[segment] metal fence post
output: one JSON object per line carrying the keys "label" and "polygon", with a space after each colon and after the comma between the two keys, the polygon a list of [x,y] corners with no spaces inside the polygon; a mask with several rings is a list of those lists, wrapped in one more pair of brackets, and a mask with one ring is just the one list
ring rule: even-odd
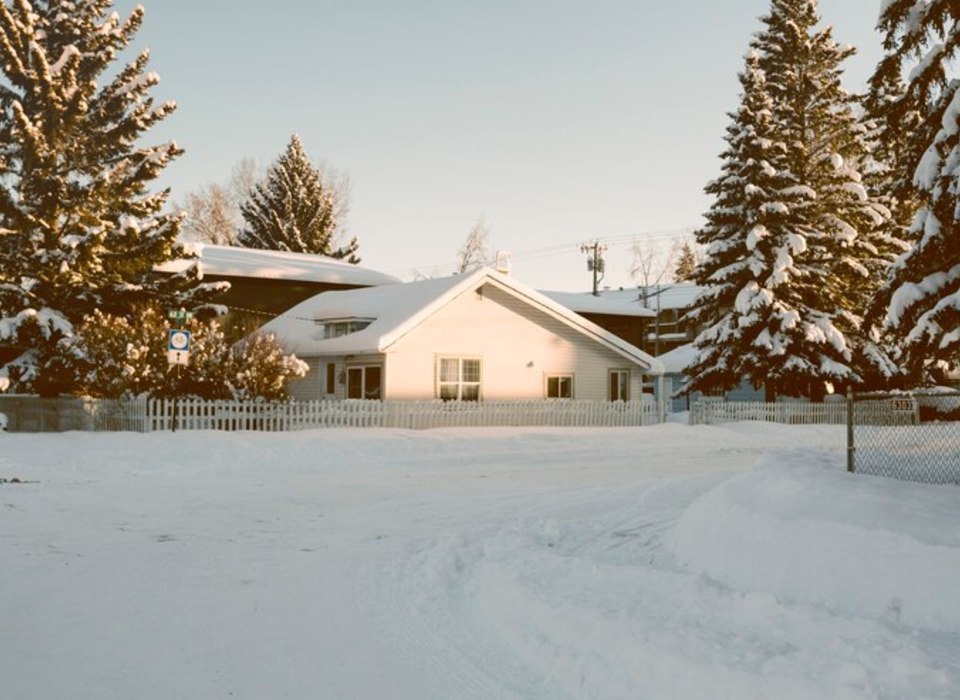
{"label": "metal fence post", "polygon": [[852,474],[855,470],[855,462],[854,455],[855,451],[854,434],[854,393],[852,389],[848,387],[847,396],[847,413],[846,417],[847,429],[847,471]]}

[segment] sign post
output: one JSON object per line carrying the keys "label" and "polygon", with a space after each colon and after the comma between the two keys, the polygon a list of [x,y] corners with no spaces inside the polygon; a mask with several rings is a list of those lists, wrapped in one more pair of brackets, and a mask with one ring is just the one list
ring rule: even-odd
{"label": "sign post", "polygon": [[168,332],[168,345],[167,349],[168,363],[172,365],[187,365],[189,362],[191,335],[191,331],[180,329],[170,329]]}
{"label": "sign post", "polygon": [[[180,367],[189,364],[191,337],[191,331],[180,328],[172,328],[168,330],[167,347],[168,364],[175,367],[177,380],[179,380]],[[182,308],[168,312],[168,318],[178,325],[182,325],[194,315]],[[174,433],[177,429],[178,409],[177,394],[174,392],[173,403],[172,430]]]}

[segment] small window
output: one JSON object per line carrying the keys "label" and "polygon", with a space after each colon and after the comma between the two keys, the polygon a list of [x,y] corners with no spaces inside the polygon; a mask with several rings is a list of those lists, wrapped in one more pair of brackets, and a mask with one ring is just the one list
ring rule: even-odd
{"label": "small window", "polygon": [[382,398],[382,366],[349,367],[347,371],[347,399],[355,399],[378,400]]}
{"label": "small window", "polygon": [[629,398],[629,378],[630,374],[629,370],[611,370],[609,377],[609,397],[610,401],[627,401]]}
{"label": "small window", "polygon": [[573,379],[572,375],[552,375],[546,377],[546,397],[549,399],[569,399],[573,398]]}
{"label": "small window", "polygon": [[360,319],[355,318],[351,319],[319,320],[315,323],[317,323],[323,326],[323,336],[324,340],[336,338],[356,332],[365,329],[372,323],[372,319]]}
{"label": "small window", "polygon": [[478,401],[480,397],[481,375],[481,360],[471,358],[453,358],[445,357],[439,359],[438,368],[438,397],[445,401]]}

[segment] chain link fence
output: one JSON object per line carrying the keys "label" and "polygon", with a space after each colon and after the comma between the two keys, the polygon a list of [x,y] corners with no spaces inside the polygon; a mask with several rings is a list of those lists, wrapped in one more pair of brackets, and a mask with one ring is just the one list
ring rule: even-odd
{"label": "chain link fence", "polygon": [[[934,393],[894,394],[854,396],[851,400],[848,427],[848,469],[853,472],[935,484],[960,484],[960,391],[943,391]],[[898,416],[903,420],[878,419],[882,416]]]}

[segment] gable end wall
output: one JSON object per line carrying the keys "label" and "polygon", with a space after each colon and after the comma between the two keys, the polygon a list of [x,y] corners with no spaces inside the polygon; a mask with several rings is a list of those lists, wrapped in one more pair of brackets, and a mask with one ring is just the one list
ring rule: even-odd
{"label": "gable end wall", "polygon": [[441,356],[478,357],[483,360],[482,395],[485,399],[541,399],[545,397],[545,376],[549,374],[574,374],[574,399],[604,400],[608,398],[609,369],[616,368],[631,369],[630,398],[640,398],[642,368],[567,325],[490,285],[484,285],[481,295],[472,291],[461,296],[436,313],[389,349],[386,370],[386,397],[392,400],[435,398],[437,358]]}

